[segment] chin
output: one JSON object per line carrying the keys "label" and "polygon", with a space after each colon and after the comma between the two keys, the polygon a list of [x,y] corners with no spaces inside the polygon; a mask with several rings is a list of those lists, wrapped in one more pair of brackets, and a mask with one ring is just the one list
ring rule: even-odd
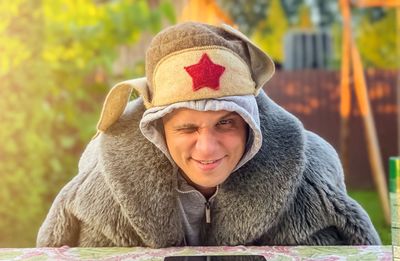
{"label": "chin", "polygon": [[204,181],[198,180],[197,182],[195,181],[191,181],[197,186],[203,188],[211,188],[215,187],[220,183],[216,182]]}
{"label": "chin", "polygon": [[221,184],[225,181],[225,180],[226,179],[212,182],[202,182],[199,184],[198,185],[204,188],[213,188]]}

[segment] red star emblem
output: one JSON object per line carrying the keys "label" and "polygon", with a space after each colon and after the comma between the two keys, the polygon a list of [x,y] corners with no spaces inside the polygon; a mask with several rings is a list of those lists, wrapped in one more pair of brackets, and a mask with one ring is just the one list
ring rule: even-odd
{"label": "red star emblem", "polygon": [[192,86],[194,92],[202,88],[207,87],[215,90],[219,90],[219,80],[225,69],[223,66],[213,63],[209,57],[205,52],[198,63],[189,66],[183,67],[192,78],[193,83]]}

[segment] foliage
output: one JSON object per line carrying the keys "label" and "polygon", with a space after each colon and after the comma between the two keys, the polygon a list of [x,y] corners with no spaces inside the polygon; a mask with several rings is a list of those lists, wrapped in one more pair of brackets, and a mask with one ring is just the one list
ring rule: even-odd
{"label": "foliage", "polygon": [[[226,11],[245,34],[251,35],[256,32],[260,23],[269,18],[268,14],[272,15],[274,12],[273,10],[269,11],[272,5],[273,0],[266,1],[262,0],[217,0],[220,6]],[[306,7],[310,13],[316,13],[319,19],[318,26],[330,26],[334,21],[335,17],[335,12],[337,12],[337,0],[314,0],[314,5],[307,5],[305,0],[279,0],[284,16],[283,16],[289,25],[298,25],[300,22],[301,10]],[[280,17],[274,16],[274,18],[279,18],[270,22],[272,23],[279,23]]]}
{"label": "foliage", "polygon": [[[283,58],[283,44],[282,37],[289,29],[308,28],[313,28],[317,30],[324,30],[332,32],[334,52],[331,56],[332,58],[331,65],[335,68],[340,67],[341,51],[341,38],[342,28],[340,11],[337,0],[314,0],[310,1],[300,0],[281,0],[277,1],[273,0],[267,1],[255,0],[249,1],[235,0],[237,1],[217,0],[220,4],[229,14],[242,31],[249,35],[253,35],[252,39],[273,57],[277,62],[281,63]],[[360,52],[366,67],[373,67],[387,69],[394,69],[398,67],[396,55],[396,25],[395,10],[382,8],[352,8],[353,18],[353,34],[356,38]]]}
{"label": "foliage", "polygon": [[339,6],[338,8],[339,1],[335,0],[314,0],[314,5],[313,3],[312,8],[317,18],[315,25],[320,28],[325,29],[329,29],[339,18],[338,13],[339,15]]}
{"label": "foliage", "polygon": [[[363,64],[365,68],[371,67],[385,69],[395,69],[399,67],[398,63],[396,43],[396,13],[394,9],[371,8],[367,9],[353,9],[353,17],[352,35],[355,40],[363,61]],[[342,42],[342,22],[335,22],[331,29],[331,33],[333,40],[333,44],[334,54],[332,63],[334,68],[339,68],[340,66]]]}
{"label": "foliage", "polygon": [[217,0],[220,6],[230,14],[230,16],[235,23],[240,26],[240,30],[245,34],[249,35],[253,32],[260,21],[265,19],[266,12],[265,11],[267,8],[267,1],[263,0]]}
{"label": "foliage", "polygon": [[[338,2],[337,0],[314,0],[310,1],[302,0],[279,0],[284,10],[285,16],[290,26],[299,24],[302,11],[301,11],[304,7],[308,7],[310,13],[310,17],[309,19],[313,21],[314,26],[325,29],[329,29],[331,25],[340,20]],[[259,23],[268,18],[267,13],[272,14],[266,9],[270,8],[272,0],[267,1],[261,0],[253,0],[249,1],[241,0],[217,0],[222,8],[223,8],[229,13],[232,18],[240,27],[243,32],[250,35],[254,33]]]}
{"label": "foliage", "polygon": [[290,24],[294,24],[297,22],[298,16],[298,11],[300,7],[301,6],[305,4],[305,0],[281,0],[282,7],[283,7],[287,16],[287,18],[290,23]]}
{"label": "foliage", "polygon": [[296,26],[298,29],[305,30],[310,30],[314,28],[314,25],[311,19],[311,10],[309,6],[304,4],[299,8],[299,18],[297,24],[296,22]]}
{"label": "foliage", "polygon": [[280,0],[272,0],[268,9],[267,17],[264,21],[260,22],[255,32],[252,36],[252,40],[265,51],[270,55],[273,60],[279,62],[283,62],[283,44],[284,36],[288,29],[288,22],[286,18],[286,15],[282,6]]}
{"label": "foliage", "polygon": [[342,35],[343,31],[342,27],[342,23],[338,22],[335,22],[332,26],[330,30],[330,34],[332,37],[332,50],[333,50],[329,67],[335,69],[339,69],[341,65],[341,58],[342,52],[341,54],[342,46]]}
{"label": "foliage", "polygon": [[399,64],[396,48],[396,14],[394,9],[381,12],[372,12],[373,8],[369,13],[365,13],[360,17],[358,25],[356,28],[355,33],[356,42],[366,67],[375,67],[387,69],[394,69],[398,68]]}
{"label": "foliage", "polygon": [[[78,158],[85,144],[95,132],[95,125],[104,96],[114,79],[111,75],[113,63],[118,56],[117,46],[135,44],[145,31],[153,33],[160,30],[166,17],[171,24],[175,22],[175,16],[171,4],[162,1],[157,8],[150,8],[146,1],[139,0],[135,1],[123,0],[100,3],[88,0],[77,1],[71,0],[14,0],[0,3],[0,64],[0,143],[0,232],[0,247],[34,247],[37,230],[55,196],[61,187],[76,174]],[[124,77],[131,78],[136,70],[143,73],[143,69],[131,68]]]}

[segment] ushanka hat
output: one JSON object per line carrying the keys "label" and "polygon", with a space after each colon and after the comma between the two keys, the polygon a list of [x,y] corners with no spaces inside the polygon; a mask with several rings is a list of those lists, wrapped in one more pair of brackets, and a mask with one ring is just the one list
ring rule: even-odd
{"label": "ushanka hat", "polygon": [[163,137],[163,127],[160,120],[164,115],[178,108],[187,108],[201,111],[218,110],[235,111],[246,121],[250,128],[246,155],[239,165],[243,165],[247,161],[258,151],[261,145],[261,137],[257,104],[255,98],[263,86],[272,76],[274,72],[274,64],[270,58],[244,35],[238,31],[227,25],[215,26],[200,23],[188,22],[166,28],[154,37],[146,53],[146,77],[127,81],[118,84],[112,88],[107,97],[103,107],[101,118],[98,124],[98,131],[104,131],[116,121],[124,111],[132,90],[136,90],[143,100],[146,110],[141,120],[140,127],[143,134],[167,155],[172,162]]}

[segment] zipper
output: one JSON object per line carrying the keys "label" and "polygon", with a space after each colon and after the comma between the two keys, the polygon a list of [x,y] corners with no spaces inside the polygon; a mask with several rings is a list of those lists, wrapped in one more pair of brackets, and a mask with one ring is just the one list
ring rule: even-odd
{"label": "zipper", "polygon": [[213,200],[213,198],[217,195],[219,188],[219,184],[216,188],[216,192],[205,202],[206,210],[205,208],[206,220],[206,224],[210,224],[211,222],[211,200]]}
{"label": "zipper", "polygon": [[205,210],[206,218],[206,223],[209,224],[211,223],[211,210],[210,205],[211,205],[209,201],[208,200],[205,204],[206,208]]}
{"label": "zipper", "polygon": [[217,186],[217,190],[215,194],[205,202],[205,224],[201,227],[203,227],[201,238],[201,240],[203,243],[203,245],[207,245],[209,244],[208,241],[209,241],[208,237],[209,231],[211,228],[211,206],[213,198],[215,197],[218,191],[219,187],[220,186]]}

